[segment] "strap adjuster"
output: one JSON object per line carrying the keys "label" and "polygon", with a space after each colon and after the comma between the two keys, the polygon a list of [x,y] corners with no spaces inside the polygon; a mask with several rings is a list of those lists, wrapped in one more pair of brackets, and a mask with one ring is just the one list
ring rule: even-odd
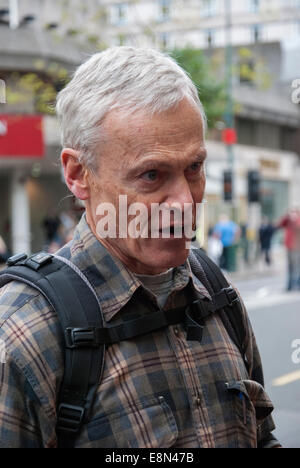
{"label": "strap adjuster", "polygon": [[23,261],[27,259],[27,255],[24,253],[20,254],[18,254],[13,256],[9,258],[8,257],[7,264],[9,266],[13,266],[17,264],[19,262]]}
{"label": "strap adjuster", "polygon": [[194,316],[197,321],[199,320],[202,321],[207,319],[214,311],[213,302],[206,298],[203,299],[199,299],[195,301],[187,307],[186,311],[190,310]]}
{"label": "strap adjuster", "polygon": [[97,328],[90,327],[88,328],[72,328],[70,327],[65,330],[66,347],[69,349],[82,348],[92,348],[99,347],[99,339],[97,339]]}
{"label": "strap adjuster", "polygon": [[52,255],[45,252],[40,252],[37,254],[35,254],[30,257],[26,260],[26,266],[27,266],[35,271],[37,271],[42,267],[47,264],[51,262],[53,257]]}
{"label": "strap adjuster", "polygon": [[58,409],[57,424],[57,430],[72,433],[76,433],[80,431],[85,412],[85,408],[78,406],[63,403],[60,404]]}
{"label": "strap adjuster", "polygon": [[239,297],[235,289],[231,286],[229,288],[225,288],[221,291],[225,293],[228,300],[228,306],[231,307],[233,306],[240,301]]}

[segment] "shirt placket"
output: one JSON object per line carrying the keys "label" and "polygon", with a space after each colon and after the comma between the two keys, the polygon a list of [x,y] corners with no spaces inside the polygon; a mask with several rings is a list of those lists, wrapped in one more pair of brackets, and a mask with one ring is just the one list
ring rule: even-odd
{"label": "shirt placket", "polygon": [[168,331],[170,342],[176,356],[178,367],[183,377],[186,392],[189,400],[191,416],[193,423],[199,447],[206,448],[214,448],[215,446],[212,428],[210,422],[204,395],[202,389],[193,355],[185,338],[185,333],[180,325],[173,327],[169,327]]}

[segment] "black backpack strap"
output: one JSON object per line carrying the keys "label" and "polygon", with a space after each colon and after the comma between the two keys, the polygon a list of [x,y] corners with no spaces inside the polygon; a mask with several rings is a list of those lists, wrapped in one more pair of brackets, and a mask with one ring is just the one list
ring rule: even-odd
{"label": "black backpack strap", "polygon": [[245,354],[245,347],[246,331],[243,316],[242,306],[238,295],[234,288],[230,285],[220,269],[205,253],[202,249],[193,249],[193,253],[199,264],[197,265],[191,262],[192,269],[207,288],[211,295],[215,308],[218,312],[225,327],[230,337],[234,343],[239,349],[245,363],[247,370],[248,368],[248,363]]}
{"label": "black backpack strap", "polygon": [[89,413],[103,372],[105,345],[95,345],[96,338],[93,330],[103,328],[103,319],[100,306],[96,295],[86,279],[73,264],[67,264],[64,259],[57,258],[46,253],[41,252],[28,258],[24,255],[19,255],[8,259],[8,268],[0,273],[0,287],[9,282],[15,280],[25,283],[36,289],[47,299],[58,315],[62,328],[65,341],[65,371],[59,397],[59,404],[57,410],[57,434],[59,447],[70,448],[74,446],[75,440],[80,431],[83,424],[89,417]]}

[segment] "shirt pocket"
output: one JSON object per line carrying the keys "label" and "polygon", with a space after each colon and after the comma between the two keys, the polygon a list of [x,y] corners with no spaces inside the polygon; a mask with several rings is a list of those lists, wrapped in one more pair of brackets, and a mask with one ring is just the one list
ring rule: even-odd
{"label": "shirt pocket", "polygon": [[272,412],[274,408],[272,403],[268,395],[261,384],[252,380],[242,380],[240,381],[234,381],[226,383],[227,390],[231,396],[231,400],[234,412],[237,418],[238,432],[238,437],[239,445],[243,446],[249,444],[250,447],[257,447],[257,431],[264,421]]}
{"label": "shirt pocket", "polygon": [[178,437],[178,428],[172,411],[163,397],[145,399],[141,402],[134,403],[125,409],[109,413],[95,419],[88,423],[85,431],[89,442],[93,447],[106,448],[168,448],[173,446]]}

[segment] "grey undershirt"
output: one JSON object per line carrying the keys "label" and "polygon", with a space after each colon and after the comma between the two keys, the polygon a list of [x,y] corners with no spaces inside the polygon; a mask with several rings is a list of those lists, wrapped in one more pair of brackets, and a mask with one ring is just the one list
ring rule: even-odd
{"label": "grey undershirt", "polygon": [[159,306],[163,308],[172,288],[174,280],[174,272],[175,268],[172,268],[158,275],[144,275],[136,274],[136,276],[140,281],[143,285],[143,286],[149,290],[156,296]]}

